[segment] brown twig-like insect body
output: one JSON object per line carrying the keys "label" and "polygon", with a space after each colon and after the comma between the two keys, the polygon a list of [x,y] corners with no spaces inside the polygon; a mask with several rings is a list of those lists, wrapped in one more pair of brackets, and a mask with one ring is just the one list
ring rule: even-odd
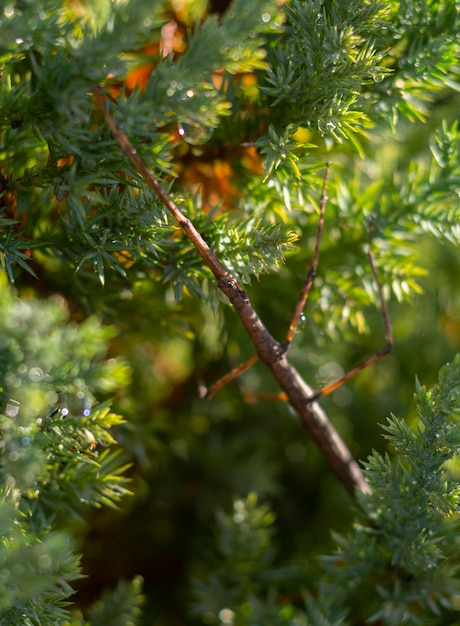
{"label": "brown twig-like insect body", "polygon": [[[251,304],[247,294],[238,283],[236,279],[214,253],[190,220],[184,216],[180,209],[167,194],[142,160],[134,146],[108,109],[106,101],[99,87],[94,92],[95,102],[102,113],[113,136],[136,169],[174,217],[215,277],[219,288],[227,297],[234,307],[256,350],[257,354],[236,369],[234,375],[228,373],[225,383],[234,378],[250,367],[258,359],[263,361],[279,384],[291,406],[298,412],[303,423],[327,458],[334,472],[351,495],[355,497],[357,491],[370,494],[370,488],[363,475],[359,466],[323,410],[315,401],[323,392],[314,392],[287,359],[286,352],[310,291],[318,262],[320,241],[326,201],[327,178],[329,165],[324,179],[320,210],[320,223],[316,242],[313,266],[307,277],[285,340],[282,344],[272,337]],[[376,355],[360,366],[360,371],[383,356],[383,352],[381,356]],[[390,345],[391,334],[387,327],[387,336]],[[385,319],[388,319],[385,308]],[[374,262],[373,269],[376,276]]]}

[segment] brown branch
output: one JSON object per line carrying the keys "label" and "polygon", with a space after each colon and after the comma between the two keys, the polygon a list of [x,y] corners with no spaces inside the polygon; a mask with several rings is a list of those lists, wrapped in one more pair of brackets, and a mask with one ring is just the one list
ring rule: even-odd
{"label": "brown branch", "polygon": [[244,362],[233,368],[230,372],[223,376],[215,383],[209,387],[209,389],[204,392],[203,397],[210,398],[216,393],[229,383],[235,379],[250,368],[252,365],[258,361],[259,357],[257,353]]}
{"label": "brown branch", "polygon": [[268,367],[286,395],[290,404],[299,414],[303,423],[325,455],[339,479],[351,495],[355,498],[357,490],[368,494],[371,490],[357,463],[322,409],[310,399],[314,392],[304,381],[285,356],[286,346],[281,344],[272,337],[253,308],[246,293],[241,287],[236,279],[219,260],[190,220],[184,216],[180,209],[166,193],[140,157],[136,149],[107,108],[105,98],[99,88],[94,93],[95,102],[102,113],[113,136],[136,169],[174,217],[178,224],[189,238],[217,280],[217,285],[234,306],[260,358]]}
{"label": "brown branch", "polygon": [[324,218],[327,199],[327,186],[329,177],[330,163],[327,162],[323,182],[320,204],[320,209],[313,260],[311,267],[306,278],[287,333],[285,341],[288,346],[291,343],[300,318],[303,311],[317,271],[319,260],[320,248],[322,235],[324,224]]}

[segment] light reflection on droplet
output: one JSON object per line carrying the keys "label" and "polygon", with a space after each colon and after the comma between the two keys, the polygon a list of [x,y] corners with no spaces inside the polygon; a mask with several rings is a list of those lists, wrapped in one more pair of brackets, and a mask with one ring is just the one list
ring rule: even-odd
{"label": "light reflection on droplet", "polygon": [[299,317],[298,324],[297,322],[296,332],[300,332],[304,331],[307,325],[307,319],[306,314],[302,312]]}
{"label": "light reflection on droplet", "polygon": [[192,145],[200,145],[206,143],[210,138],[213,132],[213,128],[201,125],[197,122],[191,123],[184,123],[178,122],[178,134],[183,137],[184,141]]}
{"label": "light reflection on droplet", "polygon": [[6,407],[5,412],[7,416],[8,417],[13,418],[17,416],[19,412],[19,409],[20,405],[17,401],[13,400],[10,399],[7,404]]}
{"label": "light reflection on droplet", "polygon": [[41,368],[37,367],[34,367],[29,370],[29,375],[28,373],[29,379],[33,382],[38,382],[44,379],[44,373]]}
{"label": "light reflection on droplet", "polygon": [[228,626],[232,626],[234,623],[235,614],[231,609],[225,608],[220,610],[218,616],[221,621],[221,623]]}

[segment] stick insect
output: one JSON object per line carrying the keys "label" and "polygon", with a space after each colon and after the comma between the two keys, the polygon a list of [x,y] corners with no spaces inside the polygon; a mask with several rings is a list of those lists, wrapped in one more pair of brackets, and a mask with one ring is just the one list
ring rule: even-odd
{"label": "stick insect", "polygon": [[254,309],[246,292],[210,247],[191,221],[165,191],[159,182],[146,165],[126,133],[122,129],[109,109],[111,98],[106,96],[100,88],[93,90],[93,96],[113,137],[147,185],[152,189],[189,239],[216,279],[218,287],[234,307],[256,351],[254,356],[218,381],[205,393],[209,397],[245,371],[259,359],[266,365],[282,390],[282,396],[299,415],[303,424],[324,454],[336,475],[353,498],[359,493],[370,494],[370,488],[359,466],[317,400],[338,388],[357,374],[382,358],[391,350],[393,342],[387,310],[377,272],[375,260],[371,248],[369,252],[372,271],[376,280],[384,319],[387,342],[386,346],[336,381],[317,391],[312,389],[287,359],[287,352],[311,289],[318,265],[320,246],[327,200],[327,187],[330,165],[326,166],[321,195],[319,220],[313,262],[305,281],[284,341],[280,343],[271,335]]}

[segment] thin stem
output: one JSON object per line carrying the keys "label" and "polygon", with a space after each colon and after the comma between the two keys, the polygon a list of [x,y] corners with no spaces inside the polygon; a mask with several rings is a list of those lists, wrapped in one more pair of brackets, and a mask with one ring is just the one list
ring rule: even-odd
{"label": "thin stem", "polygon": [[330,170],[330,163],[328,162],[324,173],[320,205],[319,219],[317,229],[315,247],[312,265],[307,275],[288,330],[285,341],[288,346],[291,342],[303,311],[317,271],[319,260],[321,242],[324,224],[324,218],[327,201],[327,187]]}
{"label": "thin stem", "polygon": [[256,362],[258,361],[259,357],[256,353],[246,361],[233,368],[230,372],[223,376],[212,385],[209,388],[205,393],[203,397],[210,398],[221,389],[239,376],[248,369]]}

